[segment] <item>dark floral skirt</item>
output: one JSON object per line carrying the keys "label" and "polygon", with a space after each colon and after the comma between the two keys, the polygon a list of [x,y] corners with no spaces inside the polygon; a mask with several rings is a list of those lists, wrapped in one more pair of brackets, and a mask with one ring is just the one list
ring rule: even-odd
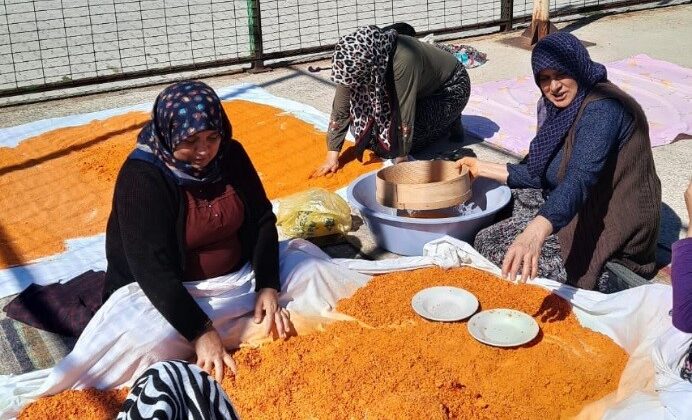
{"label": "dark floral skirt", "polygon": [[[544,201],[541,190],[535,189],[512,189],[511,215],[504,219],[480,231],[475,238],[474,247],[484,256],[495,264],[501,267],[505,254],[518,235],[524,231],[530,221],[535,218]],[[567,282],[567,274],[560,253],[560,247],[557,235],[553,234],[545,240],[538,262],[538,276],[548,278],[563,283]]]}
{"label": "dark floral skirt", "polygon": [[[411,152],[417,152],[445,136],[455,122],[460,121],[461,114],[468,102],[470,95],[470,77],[462,64],[458,63],[454,73],[440,89],[431,95],[417,100],[411,148]],[[390,152],[383,150],[373,133],[367,143],[367,148],[373,151],[377,155],[383,158],[393,158]]]}
{"label": "dark floral skirt", "polygon": [[[530,221],[535,218],[540,208],[545,202],[541,189],[513,189],[512,194],[511,208],[504,212],[504,218],[496,223],[478,232],[474,244],[475,249],[493,263],[501,267],[505,254],[518,235],[524,231]],[[563,283],[567,283],[567,274],[564,266],[564,262],[560,254],[560,244],[556,234],[551,234],[544,243],[538,262],[538,276],[554,280]],[[597,290],[604,293],[611,293],[613,287],[608,270],[604,269],[597,283]]]}

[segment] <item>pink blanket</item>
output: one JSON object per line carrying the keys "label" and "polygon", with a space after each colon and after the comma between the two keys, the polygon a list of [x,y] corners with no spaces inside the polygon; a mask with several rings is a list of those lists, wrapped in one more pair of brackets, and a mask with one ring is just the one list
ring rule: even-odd
{"label": "pink blanket", "polygon": [[[652,146],[659,146],[671,143],[681,135],[692,135],[692,70],[667,62],[650,58],[646,55],[642,54],[619,61],[606,64],[609,79],[631,95],[641,104],[648,118]],[[536,104],[540,94],[531,76],[525,76],[517,79],[491,82],[472,87],[471,97],[463,115],[464,126],[469,133],[484,140],[493,146],[520,157],[528,152],[529,144],[536,132]]]}

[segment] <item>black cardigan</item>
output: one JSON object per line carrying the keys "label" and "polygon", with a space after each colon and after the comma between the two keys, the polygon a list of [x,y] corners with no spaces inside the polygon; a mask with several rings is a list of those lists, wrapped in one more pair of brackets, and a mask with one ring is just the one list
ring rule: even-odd
{"label": "black cardigan", "polygon": [[[186,198],[172,178],[153,164],[139,160],[129,159],[123,164],[116,181],[112,209],[107,225],[106,238],[106,254],[108,263],[104,301],[118,288],[136,281],[154,306],[175,329],[189,341],[194,340],[211,325],[211,321],[187,291],[183,284],[185,253]],[[276,227],[276,218],[257,173],[243,147],[237,141],[233,140],[221,146],[225,148],[222,166],[223,177],[234,187],[245,206],[244,222],[239,231],[242,249],[243,261],[250,261],[256,276],[256,291],[262,288],[280,289],[278,259],[278,237]]]}

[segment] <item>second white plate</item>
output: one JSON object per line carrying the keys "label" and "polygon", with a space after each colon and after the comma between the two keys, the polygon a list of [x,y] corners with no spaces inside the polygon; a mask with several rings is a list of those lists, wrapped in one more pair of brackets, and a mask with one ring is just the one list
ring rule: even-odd
{"label": "second white plate", "polygon": [[471,293],[464,289],[450,286],[438,286],[424,289],[418,292],[412,299],[412,306],[415,312],[427,319],[435,321],[451,322],[465,319],[475,313],[479,305],[477,298]]}
{"label": "second white plate", "polygon": [[479,313],[473,316],[469,321],[467,326],[470,333],[474,338],[483,343],[498,347],[512,347],[521,345],[529,342],[535,338],[539,332],[539,327],[536,321],[530,316],[520,311],[509,309],[491,309]]}

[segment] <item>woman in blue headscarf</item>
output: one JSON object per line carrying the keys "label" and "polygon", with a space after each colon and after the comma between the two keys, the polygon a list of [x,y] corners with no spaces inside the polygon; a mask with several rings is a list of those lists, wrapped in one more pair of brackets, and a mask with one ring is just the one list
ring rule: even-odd
{"label": "woman in blue headscarf", "polygon": [[107,269],[104,301],[119,288],[136,281],[158,312],[195,348],[198,366],[221,380],[225,365],[235,372],[235,366],[210,318],[187,291],[184,282],[205,280],[235,272],[249,262],[255,274],[255,322],[269,316],[268,330],[275,326],[278,335],[284,337],[289,327],[288,313],[278,305],[279,277],[278,240],[275,217],[258,175],[242,146],[232,138],[232,127],[215,92],[200,81],[183,81],[167,87],[157,97],[150,120],[139,134],[136,147],[120,170],[115,186],[113,205],[106,232]]}
{"label": "woman in blue headscarf", "polygon": [[546,37],[535,46],[532,55],[532,68],[535,80],[542,93],[538,106],[538,133],[531,143],[527,157],[519,164],[497,164],[466,157],[458,161],[458,166],[467,165],[473,177],[488,177],[507,184],[513,191],[512,216],[479,232],[475,240],[475,247],[490,260],[501,266],[504,275],[522,280],[540,276],[588,289],[609,290],[611,272],[604,267],[606,263],[618,264],[647,279],[655,274],[655,253],[660,221],[661,191],[652,156],[646,117],[638,103],[630,96],[608,81],[606,68],[590,59],[588,52],[578,39],[569,33],[560,32]]}

